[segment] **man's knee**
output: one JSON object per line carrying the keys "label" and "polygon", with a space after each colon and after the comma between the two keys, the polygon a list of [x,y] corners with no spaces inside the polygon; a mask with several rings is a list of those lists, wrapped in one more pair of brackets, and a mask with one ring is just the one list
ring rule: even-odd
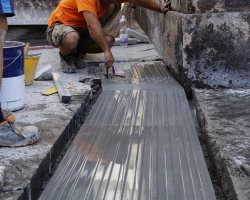
{"label": "man's knee", "polygon": [[46,34],[47,41],[53,46],[66,49],[74,49],[77,47],[79,40],[79,35],[74,28],[71,27],[67,25],[61,24],[55,24],[54,27],[50,28],[47,29]]}
{"label": "man's knee", "polygon": [[105,37],[107,42],[108,42],[109,46],[112,47],[115,41],[115,38],[113,36],[109,35]]}
{"label": "man's knee", "polygon": [[76,32],[69,32],[71,33],[67,33],[65,36],[61,45],[64,46],[66,46],[73,50],[76,49],[79,43],[79,34]]}

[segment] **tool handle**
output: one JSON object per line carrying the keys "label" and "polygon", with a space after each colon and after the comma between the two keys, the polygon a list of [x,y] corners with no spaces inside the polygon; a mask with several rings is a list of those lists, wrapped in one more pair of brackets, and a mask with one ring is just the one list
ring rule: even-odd
{"label": "tool handle", "polygon": [[106,68],[106,78],[108,79],[109,74],[108,73],[108,68]]}
{"label": "tool handle", "polygon": [[124,77],[126,76],[119,74],[108,74],[111,76]]}

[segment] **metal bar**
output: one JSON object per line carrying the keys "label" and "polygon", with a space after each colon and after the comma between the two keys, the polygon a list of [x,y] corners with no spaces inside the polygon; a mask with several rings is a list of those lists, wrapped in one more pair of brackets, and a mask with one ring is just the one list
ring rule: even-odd
{"label": "metal bar", "polygon": [[66,102],[71,101],[71,96],[68,90],[64,85],[61,79],[60,80],[60,75],[57,73],[52,73],[53,79],[53,81],[58,91],[58,93],[60,97],[62,102]]}

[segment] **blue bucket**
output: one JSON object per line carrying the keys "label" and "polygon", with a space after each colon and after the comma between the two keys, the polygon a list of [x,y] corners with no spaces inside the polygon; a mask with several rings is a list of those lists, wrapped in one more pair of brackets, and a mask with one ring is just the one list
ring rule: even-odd
{"label": "blue bucket", "polygon": [[1,91],[0,95],[0,99],[1,105],[3,109],[8,109],[12,111],[18,110],[23,108],[25,104],[25,93],[24,70],[24,48],[25,44],[21,42],[15,41],[6,41],[4,42],[3,53],[4,64],[3,67],[3,75]]}

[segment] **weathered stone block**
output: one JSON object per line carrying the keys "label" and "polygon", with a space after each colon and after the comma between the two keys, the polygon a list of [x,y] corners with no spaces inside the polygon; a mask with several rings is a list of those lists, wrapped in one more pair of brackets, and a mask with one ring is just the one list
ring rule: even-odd
{"label": "weathered stone block", "polygon": [[166,17],[166,18],[163,23],[162,42],[162,59],[163,61],[169,68],[174,77],[178,79],[179,82],[183,82],[184,77],[183,76],[183,58],[182,45],[183,41],[182,24],[182,16],[180,13],[174,12],[169,12]]}
{"label": "weathered stone block", "polygon": [[[184,14],[170,11],[164,18],[153,16],[147,13],[151,21],[150,23],[146,23],[146,29],[144,28],[147,17],[143,15],[144,21],[142,24],[139,20],[139,23],[154,45],[158,46],[159,41],[162,46],[161,50],[156,49],[161,56],[165,65],[169,67],[175,77],[187,90],[192,87],[205,88],[217,88],[221,87],[228,88],[250,88],[250,34],[249,30],[250,20],[250,12],[217,13],[197,14]],[[160,31],[157,40],[153,37],[152,31]],[[161,24],[162,30],[156,25]]]}
{"label": "weathered stone block", "polygon": [[188,14],[195,13],[209,13],[228,12],[235,12],[235,11],[239,12],[243,12],[250,11],[250,1],[244,0],[236,0],[238,1],[232,0],[172,0],[171,3],[172,10]]}
{"label": "weathered stone block", "polygon": [[239,13],[236,12],[232,13],[205,14],[199,15],[182,15],[183,50],[183,67],[185,71],[184,74],[185,78],[184,83],[186,85],[193,85],[203,87],[205,86],[213,88],[221,87],[232,88],[250,88],[250,34],[249,30],[250,20],[250,12],[244,13]]}
{"label": "weathered stone block", "polygon": [[143,28],[149,39],[154,45],[156,50],[159,54],[161,57],[162,45],[162,22],[164,17],[161,13],[145,9],[140,9],[138,6],[136,16],[137,20]]}

